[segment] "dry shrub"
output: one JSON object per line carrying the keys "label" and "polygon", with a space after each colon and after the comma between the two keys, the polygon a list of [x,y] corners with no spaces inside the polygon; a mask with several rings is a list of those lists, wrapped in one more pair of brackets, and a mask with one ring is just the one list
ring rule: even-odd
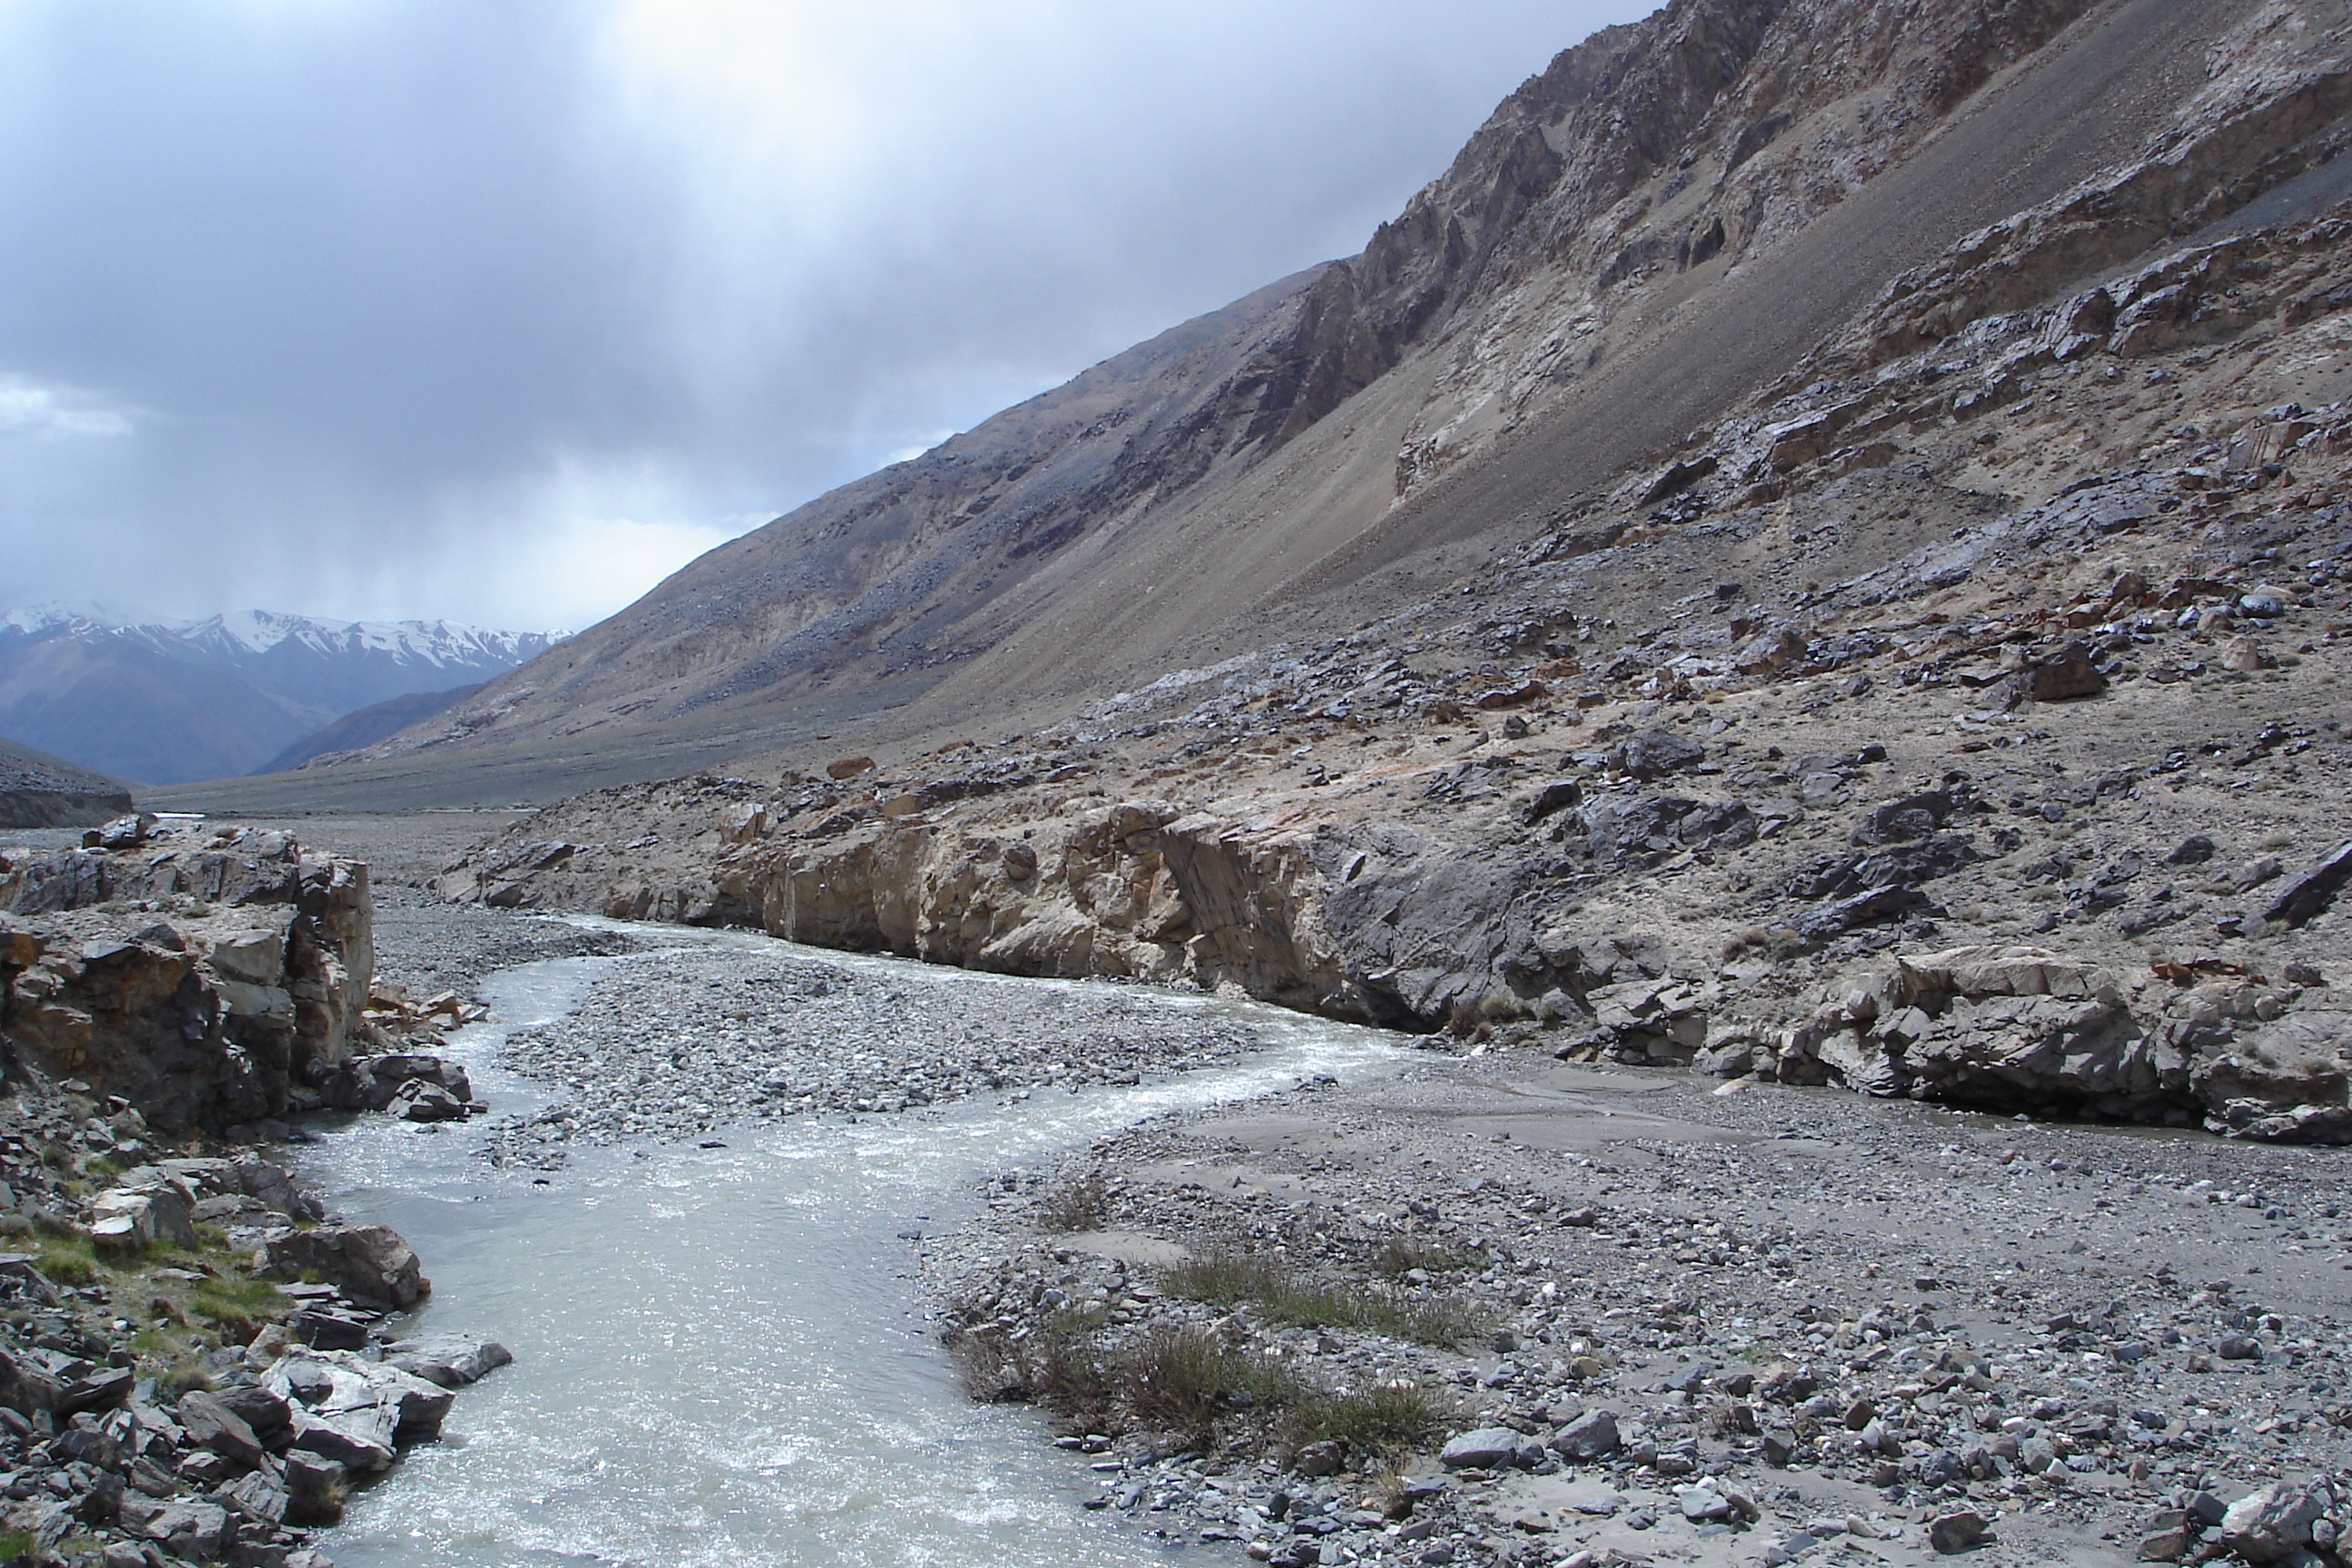
{"label": "dry shrub", "polygon": [[1065,1234],[1102,1229],[1109,1211],[1108,1181],[1103,1170],[1094,1168],[1056,1184],[1040,1197],[1034,1214],[1038,1229],[1050,1234]]}

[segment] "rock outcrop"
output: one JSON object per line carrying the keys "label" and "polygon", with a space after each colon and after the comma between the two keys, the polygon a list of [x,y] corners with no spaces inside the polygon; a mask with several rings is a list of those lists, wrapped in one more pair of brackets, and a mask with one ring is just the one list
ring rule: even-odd
{"label": "rock outcrop", "polygon": [[122,1099],[166,1131],[213,1131],[253,1123],[319,1100],[313,1087],[380,1037],[364,1015],[373,964],[373,912],[364,864],[308,852],[283,832],[236,829],[154,834],[151,819],[128,819],[90,834],[91,847],[49,854],[0,853],[0,1033],[10,1047],[12,1069]]}

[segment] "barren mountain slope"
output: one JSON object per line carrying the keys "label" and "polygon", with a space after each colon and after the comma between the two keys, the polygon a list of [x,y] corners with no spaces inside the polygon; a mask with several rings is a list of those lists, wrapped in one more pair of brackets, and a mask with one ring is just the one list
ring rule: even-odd
{"label": "barren mountain slope", "polygon": [[2030,252],[1980,310],[2029,302],[2191,233],[2333,156],[2346,94],[2336,0],[1980,4],[1954,0],[1688,0],[1570,49],[1507,101],[1457,160],[1357,258],[1304,274],[1116,359],[921,458],[852,485],[704,558],[624,614],[331,776],[290,786],[315,796],[517,798],[757,754],[825,731],[940,740],[1292,636],[1331,631],[1416,598],[1592,500],[1606,486],[1753,399],[1869,313],[1893,279],[1935,265],[1970,234],[2080,190],[2069,243]]}

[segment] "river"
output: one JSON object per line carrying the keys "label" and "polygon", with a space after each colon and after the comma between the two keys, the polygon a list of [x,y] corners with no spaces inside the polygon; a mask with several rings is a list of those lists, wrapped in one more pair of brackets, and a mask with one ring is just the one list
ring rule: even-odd
{"label": "river", "polygon": [[[1392,1071],[1404,1056],[1385,1035],[1255,1005],[1166,993],[1168,1007],[1223,1010],[1249,1023],[1268,1047],[1244,1062],[1137,1087],[1040,1091],[1022,1103],[971,1102],[904,1116],[752,1122],[715,1135],[724,1148],[671,1144],[577,1150],[570,1165],[543,1181],[481,1161],[479,1127],[425,1131],[385,1118],[366,1118],[304,1151],[303,1171],[348,1217],[393,1225],[415,1244],[436,1287],[416,1327],[499,1338],[518,1361],[459,1396],[444,1443],[418,1448],[320,1542],[345,1568],[438,1564],[916,1565],[1101,1568],[1165,1560],[1168,1548],[1078,1504],[1084,1464],[1045,1445],[1029,1412],[971,1405],[914,1308],[912,1232],[943,1230],[973,1212],[977,1175],[1043,1158],[1160,1111],[1257,1097],[1320,1072],[1352,1079]],[[450,1049],[499,1113],[541,1109],[551,1093],[497,1065],[508,1031],[561,1018],[598,978],[643,959],[637,955],[545,961],[497,973],[479,989],[494,1016],[456,1034]],[[658,941],[781,949],[767,938],[659,929]],[[900,961],[791,949],[823,963],[900,969]],[[974,985],[1086,984],[973,975]]]}

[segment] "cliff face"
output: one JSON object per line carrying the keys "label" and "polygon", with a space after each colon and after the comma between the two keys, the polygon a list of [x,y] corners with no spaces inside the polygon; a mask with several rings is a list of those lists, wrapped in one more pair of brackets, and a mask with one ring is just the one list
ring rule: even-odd
{"label": "cliff face", "polygon": [[[511,797],[763,752],[850,725],[934,740],[1291,637],[1336,631],[1531,537],[1728,415],[1792,389],[1829,346],[1859,333],[1890,355],[2148,254],[2304,175],[2336,153],[2342,80],[2339,0],[2178,5],[2131,0],[1679,0],[1640,24],[1596,34],[1511,95],[1455,160],[1357,256],[1307,271],[1118,357],[920,458],[846,487],[704,557],[616,617],[302,789],[412,799]],[[1941,319],[1912,321],[1900,299],[1932,278]]]}
{"label": "cliff face", "polygon": [[33,1071],[53,1083],[78,1079],[99,1095],[121,1096],[166,1132],[215,1131],[285,1113],[301,1086],[320,1081],[377,1037],[364,1016],[373,965],[373,915],[365,865],[306,852],[284,833],[236,829],[189,838],[148,840],[142,818],[110,826],[107,844],[47,855],[13,851],[0,860],[0,1031],[12,1077]]}

